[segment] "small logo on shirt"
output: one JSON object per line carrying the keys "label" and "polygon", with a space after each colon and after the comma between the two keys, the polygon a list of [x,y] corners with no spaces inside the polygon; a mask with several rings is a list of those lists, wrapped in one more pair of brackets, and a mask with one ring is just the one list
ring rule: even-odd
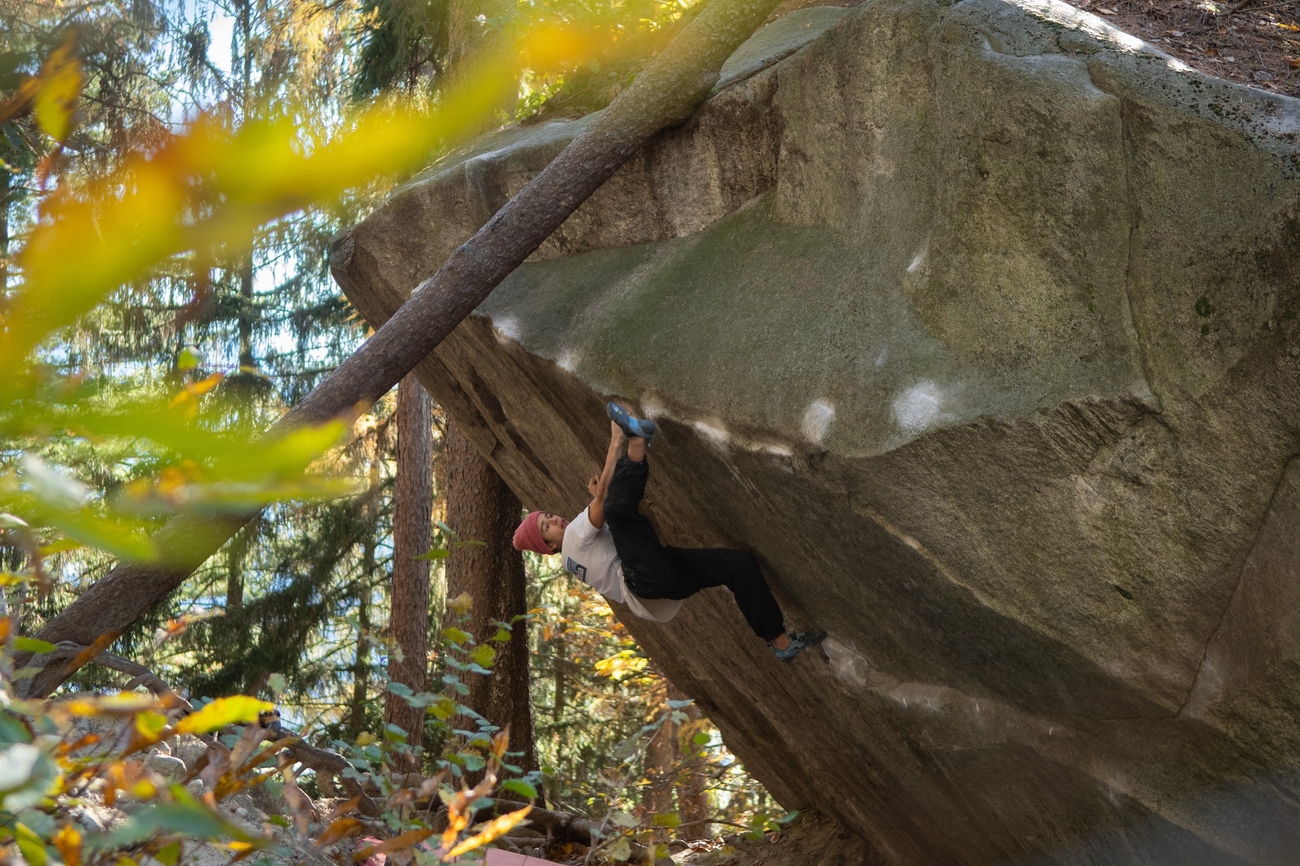
{"label": "small logo on shirt", "polygon": [[576,562],[572,557],[566,558],[565,567],[566,571],[576,576],[586,584],[586,567]]}

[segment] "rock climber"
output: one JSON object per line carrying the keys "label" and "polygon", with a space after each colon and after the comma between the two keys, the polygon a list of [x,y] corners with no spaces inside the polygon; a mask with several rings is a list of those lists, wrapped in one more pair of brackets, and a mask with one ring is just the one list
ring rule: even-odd
{"label": "rock climber", "polygon": [[741,550],[664,547],[647,518],[638,511],[649,473],[646,450],[657,430],[651,419],[635,418],[625,407],[611,402],[606,409],[611,421],[611,439],[603,470],[587,482],[593,501],[571,522],[551,512],[533,511],[523,519],[513,537],[514,548],[546,555],[562,553],[566,570],[611,600],[624,603],[639,617],[664,622],[676,615],[682,600],[703,589],[721,584],[729,587],[751,629],[770,646],[778,659],[788,663],[803,649],[821,642],[826,636],[825,631],[786,632],[780,608],[768,588],[758,562],[752,554]]}

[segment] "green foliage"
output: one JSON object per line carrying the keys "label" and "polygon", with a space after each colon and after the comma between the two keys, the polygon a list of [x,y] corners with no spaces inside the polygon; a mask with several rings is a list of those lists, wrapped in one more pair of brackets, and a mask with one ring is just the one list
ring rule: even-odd
{"label": "green foliage", "polygon": [[[31,651],[55,649],[17,636],[19,614],[12,608],[0,621],[0,694],[0,728],[0,859],[19,853],[28,863],[107,864],[152,857],[162,863],[176,863],[187,845],[201,839],[238,855],[278,850],[276,838],[243,829],[216,808],[225,797],[261,784],[277,784],[290,810],[295,830],[303,845],[331,845],[359,826],[355,818],[341,817],[309,835],[310,807],[297,785],[301,770],[275,724],[266,723],[270,703],[241,695],[210,700],[194,707],[164,688],[158,698],[134,693],[80,697],[59,701],[28,701],[16,697],[13,651],[21,644]],[[536,774],[526,776],[509,762],[508,735],[459,703],[461,671],[491,674],[485,658],[469,661],[474,652],[449,643],[436,692],[416,692],[398,683],[387,683],[386,690],[429,712],[436,751],[411,750],[402,729],[381,726],[382,737],[366,733],[351,743],[338,742],[347,764],[334,782],[365,796],[363,786],[378,790],[378,815],[387,832],[386,852],[412,851],[420,863],[460,856],[490,842],[526,817],[526,807],[476,827],[472,818],[477,805],[493,792],[504,775],[506,791],[535,796]],[[147,750],[181,735],[222,734],[208,746],[205,769],[190,772],[209,783],[201,796],[183,784],[165,784],[140,758]],[[92,832],[77,823],[78,810],[88,801],[112,805],[124,796],[140,803],[126,822],[112,831]],[[96,740],[85,737],[85,721],[109,726],[111,748],[85,757],[77,749]],[[33,575],[23,572],[8,588],[10,601],[22,598]],[[413,757],[433,774],[409,786],[406,770]],[[447,826],[435,833],[430,803],[445,805]],[[461,629],[456,636],[471,647],[474,637]],[[470,772],[477,775],[475,784],[460,784]]]}
{"label": "green foliage", "polygon": [[367,28],[357,60],[358,70],[352,86],[352,98],[365,99],[395,86],[412,90],[422,77],[432,78],[440,75],[447,50],[448,26],[448,0],[375,0],[368,8]]}
{"label": "green foliage", "polygon": [[[530,579],[530,605],[537,620],[530,632],[533,648],[531,672],[538,754],[543,766],[543,784],[548,801],[588,815],[613,827],[603,841],[611,857],[624,851],[619,840],[649,844],[661,838],[671,827],[686,822],[684,797],[690,792],[701,802],[712,825],[762,833],[774,829],[783,812],[722,744],[715,728],[687,700],[670,698],[667,680],[659,673],[598,594],[555,568],[550,558],[526,557]],[[661,766],[650,760],[650,745],[657,736],[671,739],[670,759]],[[691,826],[694,835],[707,835],[707,827]]]}
{"label": "green foliage", "polygon": [[562,117],[579,117],[604,108],[634,79],[641,69],[697,11],[696,0],[618,0],[614,2],[594,2],[590,0],[521,0],[514,21],[562,20],[589,29],[596,47],[591,57],[556,70],[528,70],[525,75],[515,119],[531,123]]}

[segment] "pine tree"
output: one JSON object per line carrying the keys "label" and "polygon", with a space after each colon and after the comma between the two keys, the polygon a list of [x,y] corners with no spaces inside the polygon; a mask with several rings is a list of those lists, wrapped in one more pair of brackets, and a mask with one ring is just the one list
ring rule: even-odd
{"label": "pine tree", "polygon": [[529,685],[526,581],[521,553],[513,548],[511,540],[522,509],[518,500],[455,422],[449,421],[444,449],[447,466],[447,523],[456,535],[446,562],[447,597],[453,598],[466,593],[474,600],[468,630],[478,642],[495,648],[494,665],[490,676],[471,676],[467,681],[470,691],[461,701],[497,726],[510,725],[512,750],[523,753],[518,763],[527,771],[538,768]]}
{"label": "pine tree", "polygon": [[[389,627],[393,647],[390,651],[388,673],[391,682],[404,684],[414,692],[424,691],[426,684],[430,595],[430,566],[426,553],[430,550],[433,490],[432,404],[428,394],[413,375],[407,375],[399,385],[396,414],[398,434],[396,497],[393,525],[393,556]],[[408,745],[414,748],[423,745],[424,711],[411,706],[398,695],[385,693],[384,722],[396,725],[406,732]]]}

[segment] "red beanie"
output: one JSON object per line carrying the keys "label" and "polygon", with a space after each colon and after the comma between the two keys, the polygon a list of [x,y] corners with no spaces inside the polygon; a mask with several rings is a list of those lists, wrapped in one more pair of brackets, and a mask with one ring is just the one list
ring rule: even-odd
{"label": "red beanie", "polygon": [[541,532],[538,518],[544,512],[534,511],[528,514],[519,525],[513,536],[513,546],[519,550],[526,550],[549,556],[554,553],[543,538]]}

